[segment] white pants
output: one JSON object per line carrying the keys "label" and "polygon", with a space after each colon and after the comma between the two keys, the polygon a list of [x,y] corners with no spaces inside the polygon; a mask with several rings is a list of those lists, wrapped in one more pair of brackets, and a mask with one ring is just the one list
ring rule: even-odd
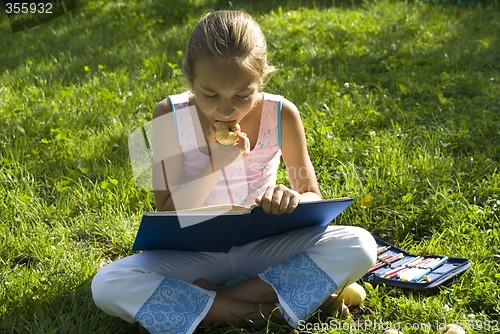
{"label": "white pants", "polygon": [[129,322],[137,321],[152,333],[192,333],[209,311],[215,297],[215,292],[205,290],[191,283],[197,279],[203,278],[219,286],[236,275],[258,276],[273,287],[278,297],[278,307],[290,325],[296,327],[299,321],[307,319],[334,291],[354,282],[364,275],[376,260],[376,244],[372,236],[365,230],[358,227],[338,226],[304,228],[232,248],[228,253],[210,252],[192,252],[169,250],[152,250],[132,255],[105,266],[95,276],[92,283],[93,299],[97,306],[110,315],[117,316]]}

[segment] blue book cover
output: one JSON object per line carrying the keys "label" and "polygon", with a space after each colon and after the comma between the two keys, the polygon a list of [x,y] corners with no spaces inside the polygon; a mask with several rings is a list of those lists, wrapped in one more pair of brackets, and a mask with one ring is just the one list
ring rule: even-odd
{"label": "blue book cover", "polygon": [[350,198],[334,199],[299,203],[293,212],[280,215],[266,214],[259,205],[248,208],[239,206],[217,206],[173,212],[147,212],[143,214],[132,250],[167,249],[194,251],[228,252],[232,247],[300,228],[311,226],[326,226],[354,201]]}

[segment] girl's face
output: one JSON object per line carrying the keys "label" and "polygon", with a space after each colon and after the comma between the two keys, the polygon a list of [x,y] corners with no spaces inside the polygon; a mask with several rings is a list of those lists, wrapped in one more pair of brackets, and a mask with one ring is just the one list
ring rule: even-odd
{"label": "girl's face", "polygon": [[192,88],[197,107],[202,111],[213,124],[216,121],[235,121],[239,123],[250,111],[261,96],[259,91],[261,79],[240,66],[233,62],[229,63],[219,60],[199,62],[194,71],[194,76],[192,84]]}

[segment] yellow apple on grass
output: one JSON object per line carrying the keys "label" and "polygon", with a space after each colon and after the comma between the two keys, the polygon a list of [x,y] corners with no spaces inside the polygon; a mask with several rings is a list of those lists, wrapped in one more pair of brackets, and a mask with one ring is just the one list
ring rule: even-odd
{"label": "yellow apple on grass", "polygon": [[348,286],[344,288],[341,292],[338,297],[340,300],[344,300],[344,303],[349,306],[358,306],[365,300],[366,296],[366,292],[362,286],[357,283],[353,283]]}
{"label": "yellow apple on grass", "polygon": [[466,332],[461,326],[454,324],[448,324],[443,328],[440,329],[436,332],[439,334],[465,334]]}
{"label": "yellow apple on grass", "polygon": [[388,329],[384,331],[383,334],[402,334],[402,332],[398,330],[394,329]]}
{"label": "yellow apple on grass", "polygon": [[238,140],[238,134],[241,129],[239,124],[234,121],[226,122],[220,121],[216,121],[214,125],[215,129],[215,138],[217,142],[223,145],[231,145],[235,144]]}
{"label": "yellow apple on grass", "polygon": [[350,311],[348,307],[341,301],[338,305],[337,314],[341,319],[344,319],[350,316]]}

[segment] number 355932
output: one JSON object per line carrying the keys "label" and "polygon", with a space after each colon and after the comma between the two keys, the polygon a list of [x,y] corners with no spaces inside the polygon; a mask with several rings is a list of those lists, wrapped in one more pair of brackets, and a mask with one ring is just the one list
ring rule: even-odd
{"label": "number 355932", "polygon": [[52,14],[52,10],[53,6],[50,2],[45,3],[23,2],[17,2],[7,1],[5,4],[7,14],[25,14],[29,13],[34,14]]}

